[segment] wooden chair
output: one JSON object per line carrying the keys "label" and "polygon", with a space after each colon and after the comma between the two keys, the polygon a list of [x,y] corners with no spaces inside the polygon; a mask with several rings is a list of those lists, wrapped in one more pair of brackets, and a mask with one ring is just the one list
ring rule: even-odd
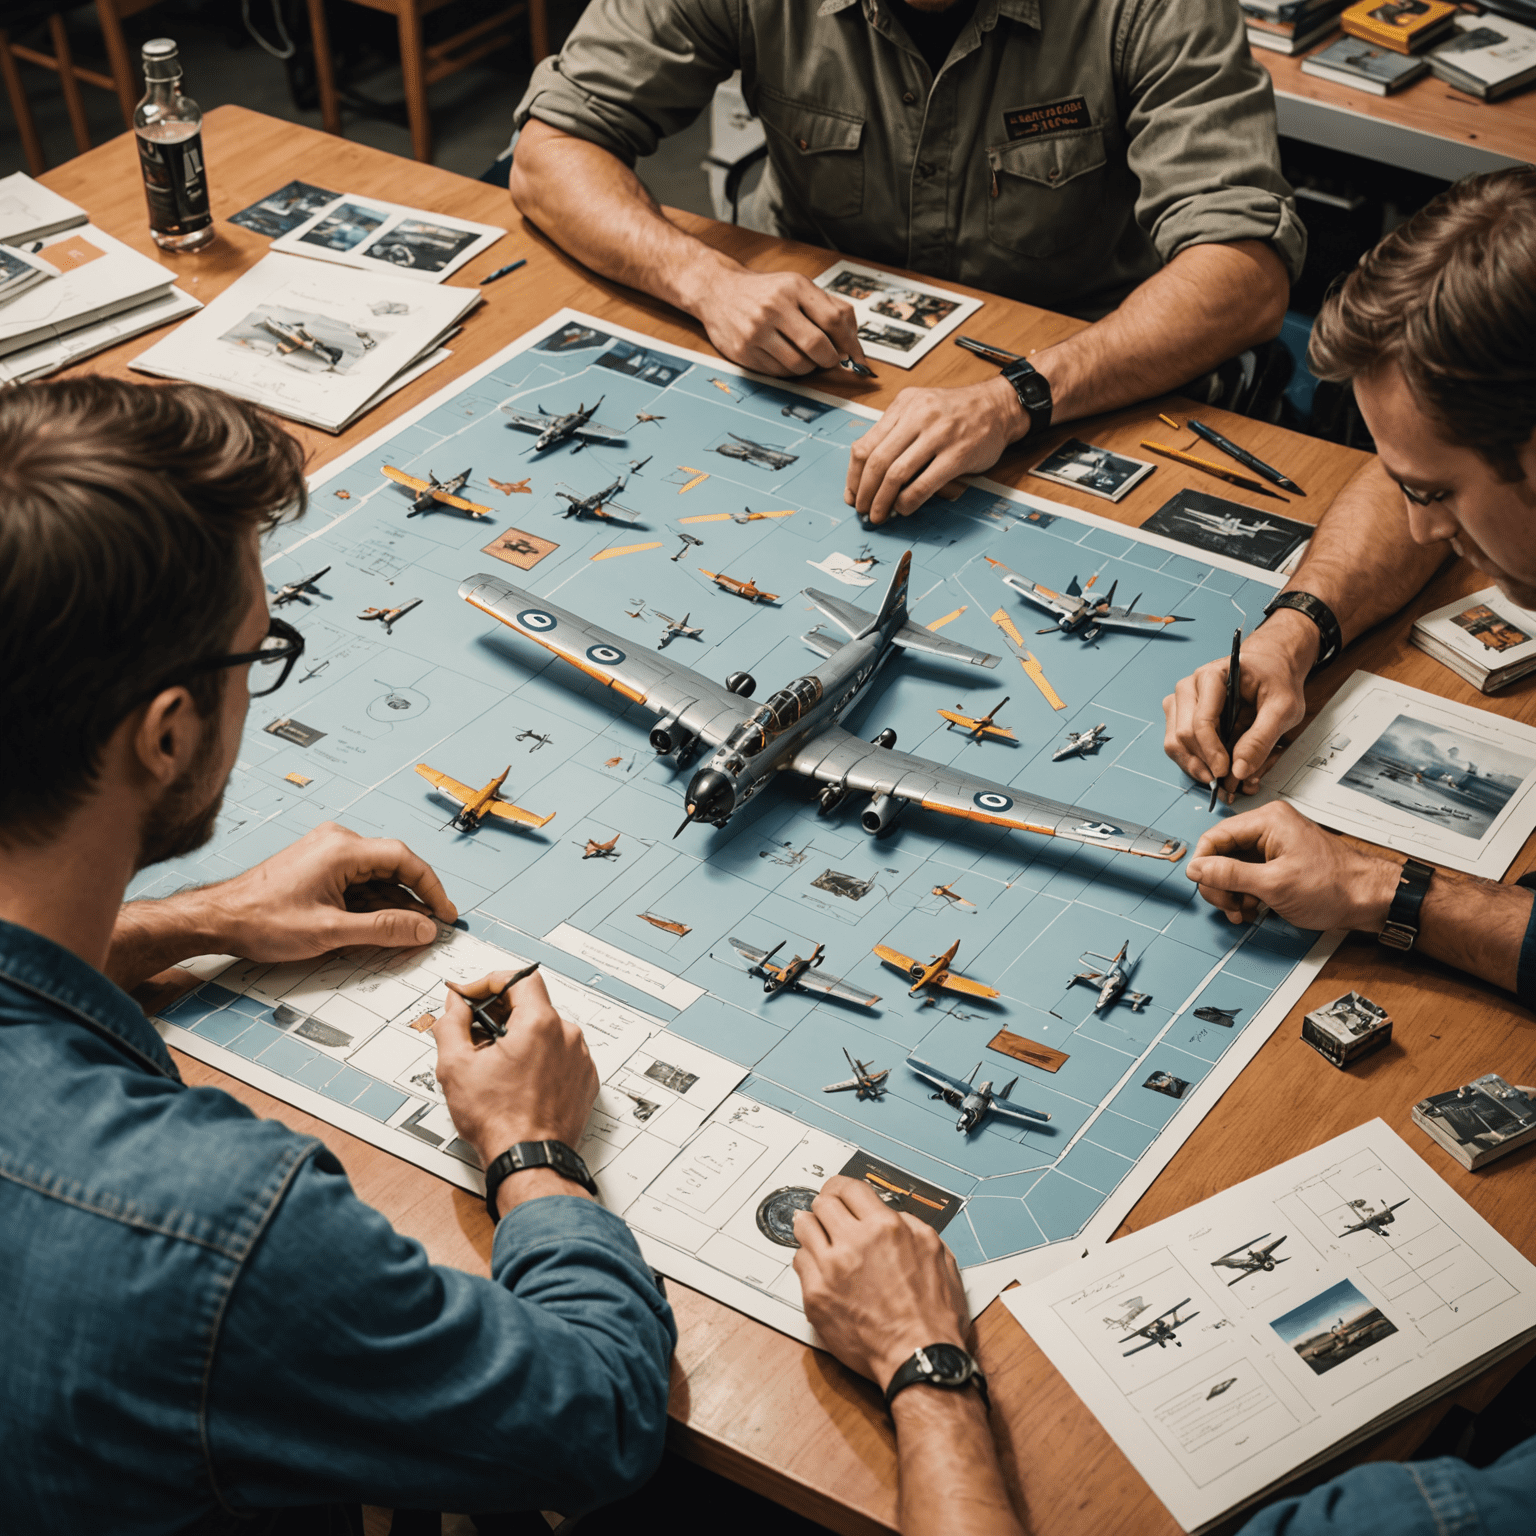
{"label": "wooden chair", "polygon": [[[13,0],[4,8],[9,30],[0,30],[0,67],[30,172],[36,177],[48,167],[16,65],[18,58],[57,73],[79,153],[92,148],[80,87],[81,83],[116,93],[126,126],[132,128],[132,114],[143,89],[122,29],[122,20],[155,5],[159,0],[96,0],[96,10],[107,53],[110,75],[75,63],[62,15],[70,6]],[[12,41],[12,34],[46,19],[53,53]]]}
{"label": "wooden chair", "polygon": [[[451,0],[351,0],[378,11],[396,15],[405,95],[415,159],[429,163],[432,157],[432,135],[426,87],[469,66],[513,40],[508,24],[527,14],[532,56],[536,64],[549,53],[546,0],[521,0],[431,46],[423,46],[422,19]],[[307,0],[324,131],[341,135],[341,119],[323,0]]]}

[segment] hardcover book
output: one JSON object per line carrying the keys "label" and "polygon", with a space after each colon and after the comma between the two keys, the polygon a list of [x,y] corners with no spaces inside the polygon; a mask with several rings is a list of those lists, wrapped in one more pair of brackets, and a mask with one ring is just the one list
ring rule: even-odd
{"label": "hardcover book", "polygon": [[1428,55],[1428,64],[1437,77],[1456,88],[1484,100],[1494,100],[1517,91],[1536,79],[1536,30],[1488,13],[1479,17],[1459,14],[1455,19],[1456,34],[1441,44]]}
{"label": "hardcover book", "polygon": [[1486,1074],[1454,1090],[1431,1096],[1413,1106],[1412,1119],[1421,1128],[1464,1166],[1474,1170],[1536,1139],[1536,1103],[1498,1074]]}
{"label": "hardcover book", "polygon": [[1446,0],[1359,0],[1343,12],[1342,25],[1345,32],[1401,54],[1414,53],[1427,47],[1450,31],[1458,8]]}
{"label": "hardcover book", "polygon": [[1409,641],[1485,693],[1493,693],[1536,670],[1536,613],[1520,608],[1504,597],[1497,587],[1491,587],[1448,604],[1421,617],[1413,625]]}
{"label": "hardcover book", "polygon": [[1431,65],[1425,58],[1405,56],[1354,37],[1345,37],[1302,62],[1301,69],[1303,73],[1380,95],[1392,93],[1427,73]]}

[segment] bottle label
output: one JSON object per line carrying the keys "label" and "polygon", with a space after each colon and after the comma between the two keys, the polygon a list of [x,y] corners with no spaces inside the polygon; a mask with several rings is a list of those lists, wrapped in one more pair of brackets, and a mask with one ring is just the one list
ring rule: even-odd
{"label": "bottle label", "polygon": [[137,141],[152,231],[174,236],[189,234],[205,228],[212,222],[200,132],[182,141],[169,143],[155,142],[140,135]]}

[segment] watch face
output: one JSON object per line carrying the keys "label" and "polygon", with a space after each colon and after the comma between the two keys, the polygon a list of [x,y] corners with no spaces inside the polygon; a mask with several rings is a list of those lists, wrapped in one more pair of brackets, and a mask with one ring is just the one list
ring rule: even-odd
{"label": "watch face", "polygon": [[961,1383],[968,1380],[974,1369],[971,1357],[963,1350],[950,1344],[937,1344],[925,1347],[924,1352],[933,1368],[932,1379],[941,1382]]}

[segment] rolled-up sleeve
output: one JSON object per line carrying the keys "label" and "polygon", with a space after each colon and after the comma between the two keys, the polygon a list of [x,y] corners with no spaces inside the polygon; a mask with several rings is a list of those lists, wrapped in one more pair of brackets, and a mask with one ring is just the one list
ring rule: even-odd
{"label": "rolled-up sleeve", "polygon": [[728,0],[592,0],[559,53],[539,63],[514,117],[519,130],[532,118],[608,150],[628,164],[653,153],[662,139],[687,127],[711,100],[716,86],[741,66],[739,3]]}
{"label": "rolled-up sleeve", "polygon": [[589,1200],[557,1196],[524,1203],[502,1220],[494,1237],[491,1280],[431,1264],[424,1250],[355,1197],[338,1163],[322,1151],[303,1165],[235,1281],[214,1337],[205,1409],[205,1435],[211,1474],[222,1501],[235,1512],[343,1500],[416,1508],[556,1509],[573,1514],[633,1491],[655,1470],[664,1442],[670,1353],[677,1337],[669,1308],[624,1221]]}
{"label": "rolled-up sleeve", "polygon": [[1126,8],[1116,50],[1122,55],[1117,73],[1126,83],[1127,159],[1142,186],[1135,213],[1165,262],[1191,246],[1249,239],[1267,241],[1283,261],[1293,282],[1300,274],[1307,243],[1290,188],[1281,174],[1272,84],[1266,71],[1253,60],[1236,0],[1200,0],[1175,6],[1163,0],[1143,0]]}

